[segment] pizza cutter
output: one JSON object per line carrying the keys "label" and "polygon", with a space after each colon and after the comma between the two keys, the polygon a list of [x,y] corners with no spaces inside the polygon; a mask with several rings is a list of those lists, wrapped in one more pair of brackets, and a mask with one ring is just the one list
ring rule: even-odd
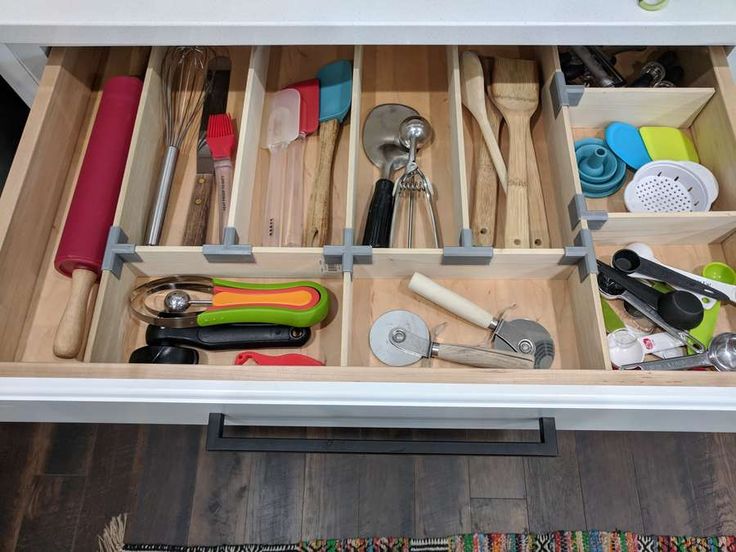
{"label": "pizza cutter", "polygon": [[150,281],[133,289],[129,298],[130,309],[136,317],[149,324],[171,328],[201,327],[237,323],[255,323],[278,324],[303,328],[309,327],[323,321],[329,312],[330,298],[327,289],[315,282],[303,281],[280,283],[247,283],[200,276],[171,276]]}
{"label": "pizza cutter", "polygon": [[535,321],[521,318],[508,320],[497,318],[479,306],[458,294],[438,284],[420,273],[414,273],[409,283],[409,289],[450,312],[476,325],[490,330],[492,334],[492,341],[494,349],[532,355],[534,359],[534,367],[538,369],[549,369],[554,359],[555,349],[553,339],[545,327]]}
{"label": "pizza cutter", "polygon": [[435,342],[431,339],[427,324],[417,315],[407,310],[392,310],[383,314],[374,322],[369,335],[370,346],[373,353],[380,361],[391,366],[406,366],[416,363],[422,358],[437,358],[460,364],[485,368],[529,369],[533,367],[533,356],[513,352],[501,351],[461,345],[454,345]]}

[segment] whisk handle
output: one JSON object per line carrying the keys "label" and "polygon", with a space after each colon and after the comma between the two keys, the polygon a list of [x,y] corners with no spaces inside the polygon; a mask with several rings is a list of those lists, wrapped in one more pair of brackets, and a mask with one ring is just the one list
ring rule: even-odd
{"label": "whisk handle", "polygon": [[164,222],[168,200],[175,171],[179,152],[178,148],[174,146],[168,146],[166,150],[158,182],[157,192],[150,216],[145,245],[158,245],[160,240]]}

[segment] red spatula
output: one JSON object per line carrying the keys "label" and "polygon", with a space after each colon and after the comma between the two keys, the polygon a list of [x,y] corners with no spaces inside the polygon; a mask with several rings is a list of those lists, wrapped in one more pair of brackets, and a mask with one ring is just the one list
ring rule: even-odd
{"label": "red spatula", "polygon": [[301,246],[303,241],[304,221],[304,181],[303,177],[304,155],[306,136],[315,132],[319,125],[319,79],[312,79],[293,84],[286,88],[296,89],[300,94],[300,114],[299,137],[287,147],[287,178],[284,199],[284,207],[283,214],[284,228],[282,238],[282,244],[286,246]]}

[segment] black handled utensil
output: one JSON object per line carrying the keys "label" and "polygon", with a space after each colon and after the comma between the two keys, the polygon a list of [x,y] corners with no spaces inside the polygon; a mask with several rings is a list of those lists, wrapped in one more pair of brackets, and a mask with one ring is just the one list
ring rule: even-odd
{"label": "black handled utensil", "polygon": [[614,268],[628,275],[634,276],[639,275],[646,276],[665,283],[682,290],[688,291],[723,302],[729,302],[729,297],[724,293],[711,287],[643,257],[628,249],[620,249],[612,257],[612,264]]}
{"label": "black handled utensil", "polygon": [[598,260],[598,284],[602,292],[612,296],[618,296],[625,290],[656,310],[661,317],[669,324],[677,329],[688,330],[696,327],[702,322],[704,311],[703,305],[696,296],[687,291],[677,290],[665,293],[659,291]]}
{"label": "black handled utensil", "polygon": [[183,345],[208,350],[228,350],[291,347],[300,347],[306,344],[311,335],[311,330],[307,328],[299,328],[281,325],[263,324],[226,324],[222,325],[203,327],[171,328],[149,325],[146,332],[146,341],[148,345]]}
{"label": "black handled utensil", "polygon": [[366,155],[372,163],[380,169],[382,175],[376,183],[368,212],[362,244],[374,247],[390,247],[391,216],[394,204],[392,173],[407,164],[408,151],[401,143],[399,137],[399,127],[406,118],[419,115],[413,108],[400,104],[383,104],[373,108],[366,118],[363,129],[363,147]]}

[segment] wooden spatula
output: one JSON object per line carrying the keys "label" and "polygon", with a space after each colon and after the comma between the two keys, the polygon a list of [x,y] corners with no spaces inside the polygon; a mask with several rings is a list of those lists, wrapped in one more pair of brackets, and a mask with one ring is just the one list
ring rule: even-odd
{"label": "wooden spatula", "polygon": [[530,230],[530,244],[531,248],[550,248],[550,238],[539,170],[531,132],[528,132],[527,141],[527,171],[528,193],[529,222]]}
{"label": "wooden spatula", "polygon": [[[473,244],[480,246],[490,246],[494,245],[498,189],[498,177],[489,152],[483,140],[480,128],[476,123],[473,127],[473,140],[476,145],[476,161],[475,182],[471,216],[471,228],[473,235]],[[490,100],[486,98],[486,108],[490,124],[494,137],[499,141],[499,132],[502,118],[500,113]]]}
{"label": "wooden spatula", "polygon": [[539,87],[536,62],[527,60],[520,60],[496,57],[494,62],[493,77],[491,88],[494,102],[501,112],[508,126],[510,135],[505,236],[505,246],[511,248],[528,248],[530,243],[529,234],[529,219],[526,158],[530,119],[538,107]]}

